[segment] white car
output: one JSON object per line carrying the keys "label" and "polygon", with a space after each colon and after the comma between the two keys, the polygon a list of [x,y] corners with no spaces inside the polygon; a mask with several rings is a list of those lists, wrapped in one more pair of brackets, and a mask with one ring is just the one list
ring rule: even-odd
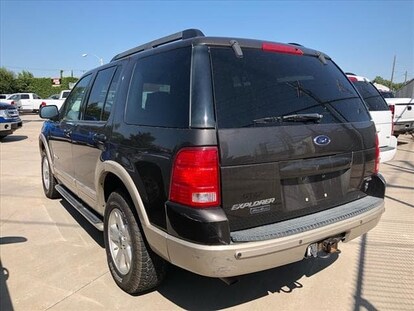
{"label": "white car", "polygon": [[369,110],[376,127],[380,149],[380,162],[386,162],[393,159],[397,150],[397,138],[393,134],[393,115],[387,103],[373,84],[367,78],[348,73],[347,72],[348,79],[353,82],[354,85],[364,100]]}

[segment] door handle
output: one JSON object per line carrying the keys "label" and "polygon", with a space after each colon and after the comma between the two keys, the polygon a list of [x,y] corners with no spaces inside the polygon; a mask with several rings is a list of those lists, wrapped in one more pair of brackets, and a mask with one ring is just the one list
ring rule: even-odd
{"label": "door handle", "polygon": [[63,132],[66,137],[70,137],[72,133],[72,130],[70,129],[64,129]]}
{"label": "door handle", "polygon": [[97,143],[101,143],[101,144],[105,143],[107,139],[106,135],[102,134],[97,134],[99,133],[95,134],[94,133],[93,140]]}

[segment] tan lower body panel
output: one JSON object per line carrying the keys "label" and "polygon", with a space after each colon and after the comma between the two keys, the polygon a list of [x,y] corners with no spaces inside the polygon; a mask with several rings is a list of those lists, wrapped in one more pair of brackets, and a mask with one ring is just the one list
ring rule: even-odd
{"label": "tan lower body panel", "polygon": [[339,234],[345,233],[345,243],[367,232],[376,226],[379,221],[384,210],[384,203],[367,212],[358,216],[313,230],[290,236],[266,241],[241,243],[219,246],[214,246],[202,245],[189,242],[170,236],[167,237],[168,256],[171,263],[200,275],[212,277],[228,277],[241,275],[268,269],[299,261],[303,259],[308,246],[311,244]]}

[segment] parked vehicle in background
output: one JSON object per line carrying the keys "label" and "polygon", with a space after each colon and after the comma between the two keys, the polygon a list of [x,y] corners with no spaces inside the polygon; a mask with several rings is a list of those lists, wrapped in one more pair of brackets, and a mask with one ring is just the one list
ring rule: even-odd
{"label": "parked vehicle in background", "polygon": [[347,73],[348,77],[353,83],[364,100],[369,110],[376,127],[379,142],[381,162],[385,162],[393,159],[397,150],[397,140],[395,136],[393,136],[393,117],[392,112],[386,102],[377,89],[367,78],[353,74]]}
{"label": "parked vehicle in background", "polygon": [[59,99],[59,94],[54,94],[50,96],[46,99],[50,99],[54,100]]}
{"label": "parked vehicle in background", "polygon": [[14,106],[18,109],[20,108],[17,106],[17,102],[21,97],[23,93],[15,93],[10,95],[5,99],[1,100],[2,104],[3,103],[9,104]]}
{"label": "parked vehicle in background", "polygon": [[11,134],[16,130],[22,127],[22,122],[19,116],[19,113],[15,106],[5,103],[0,102],[0,139],[1,139]]}
{"label": "parked vehicle in background", "polygon": [[412,134],[414,133],[414,98],[385,98],[386,101],[390,108],[393,113],[394,118],[394,134],[397,138],[398,135],[407,133]]}
{"label": "parked vehicle in background", "polygon": [[226,279],[291,263],[307,257],[327,256],[338,251],[338,243],[352,240],[374,228],[384,211],[385,181],[378,172],[380,155],[375,126],[365,104],[350,82],[328,55],[302,46],[246,39],[207,37],[199,30],[189,29],[142,45],[117,55],[107,64],[85,74],[76,84],[59,112],[55,106],[41,107],[40,116],[49,120],[44,123],[39,139],[43,191],[48,198],[63,197],[98,229],[103,231],[108,265],[114,280],[125,291],[132,294],[146,291],[158,285],[165,276],[166,261],[201,275]]}
{"label": "parked vehicle in background", "polygon": [[0,94],[0,99],[3,103],[3,100],[5,100],[12,94]]}
{"label": "parked vehicle in background", "polygon": [[395,96],[393,92],[391,91],[386,91],[378,90],[379,92],[383,97],[384,98],[395,98]]}
{"label": "parked vehicle in background", "polygon": [[53,97],[52,96],[55,98],[49,98],[43,101],[42,106],[42,107],[48,105],[54,105],[58,107],[59,110],[63,104],[65,100],[68,96],[70,94],[71,90],[63,90],[58,94],[56,94],[49,97]]}
{"label": "parked vehicle in background", "polygon": [[11,104],[16,106],[20,111],[37,112],[40,108],[42,106],[42,102],[44,106],[46,100],[42,99],[41,98],[41,97],[34,93],[17,93],[12,95],[9,99],[10,101],[11,99]]}
{"label": "parked vehicle in background", "polygon": [[377,83],[373,83],[374,87],[376,87],[376,88],[383,97],[384,98],[394,98],[395,96],[395,95],[391,90],[390,88],[384,85]]}

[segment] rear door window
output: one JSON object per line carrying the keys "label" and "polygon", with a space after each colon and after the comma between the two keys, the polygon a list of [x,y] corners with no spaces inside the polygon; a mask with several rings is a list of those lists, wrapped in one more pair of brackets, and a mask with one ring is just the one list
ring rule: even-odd
{"label": "rear door window", "polygon": [[90,121],[101,121],[102,114],[105,102],[107,98],[109,86],[115,71],[117,67],[111,67],[105,69],[98,72],[90,93],[87,105],[82,119]]}
{"label": "rear door window", "polygon": [[388,111],[389,109],[388,105],[387,104],[379,92],[375,87],[375,86],[368,82],[364,81],[355,81],[353,82],[361,96],[362,96],[370,111]]}
{"label": "rear door window", "polygon": [[135,66],[129,89],[126,110],[125,119],[126,123],[149,126],[166,127],[188,127],[189,123],[189,102],[191,55],[191,48],[187,47],[154,55],[144,58],[138,60]]}
{"label": "rear door window", "polygon": [[[233,128],[255,126],[295,125],[303,123],[293,119],[288,120],[283,117],[300,114],[317,114],[323,117],[317,122],[324,123],[340,123],[364,121],[370,120],[369,114],[365,106],[346,77],[340,72],[335,64],[329,59],[325,65],[317,57],[266,52],[256,49],[243,48],[243,58],[237,58],[232,49],[212,47],[210,50],[211,54],[214,90],[217,120],[219,128]],[[270,120],[275,122],[266,122]]]}

